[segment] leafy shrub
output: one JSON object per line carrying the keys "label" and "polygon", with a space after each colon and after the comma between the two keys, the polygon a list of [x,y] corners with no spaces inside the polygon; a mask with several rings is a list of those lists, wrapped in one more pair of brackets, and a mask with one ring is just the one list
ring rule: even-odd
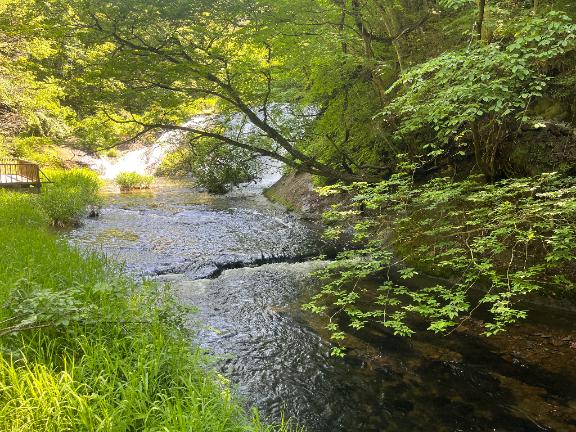
{"label": "leafy shrub", "polygon": [[156,175],[161,176],[173,176],[177,177],[190,175],[192,170],[190,163],[191,155],[190,148],[182,147],[170,152],[165,155],[157,169]]}
{"label": "leafy shrub", "polygon": [[154,180],[153,176],[143,175],[133,172],[124,172],[119,174],[115,179],[115,181],[119,186],[122,191],[125,191],[137,189],[146,189],[150,188]]}
{"label": "leafy shrub", "polygon": [[108,150],[105,153],[107,157],[112,158],[117,158],[120,156],[120,152],[115,148],[112,148]]}
{"label": "leafy shrub", "polygon": [[159,169],[159,174],[166,175],[191,174],[199,186],[204,187],[210,192],[220,194],[228,192],[230,188],[239,184],[253,180],[259,174],[260,168],[257,158],[251,153],[245,150],[225,145],[215,140],[203,139],[192,142],[188,147],[180,149],[167,155]]}
{"label": "leafy shrub", "polygon": [[47,137],[11,137],[8,141],[7,146],[8,152],[13,157],[34,161],[44,167],[58,167],[62,166],[62,157],[55,144],[54,140]]}
{"label": "leafy shrub", "polygon": [[[573,265],[576,253],[576,178],[550,174],[532,178],[501,181],[495,184],[484,184],[477,176],[458,182],[443,177],[422,185],[415,184],[410,174],[396,174],[391,179],[377,184],[327,187],[322,190],[326,194],[345,191],[356,195],[351,205],[336,207],[324,216],[331,225],[326,235],[337,237],[344,231],[346,222],[355,219],[354,232],[359,248],[342,252],[337,259],[323,274],[329,281],[305,308],[321,314],[332,306],[350,319],[350,326],[359,329],[371,320],[391,329],[397,334],[410,335],[413,331],[408,320],[411,316],[429,321],[429,331],[448,332],[469,317],[479,306],[488,311],[492,318],[485,320],[485,333],[489,335],[502,331],[507,326],[528,315],[517,303],[533,292],[548,295],[576,295],[576,275]],[[412,279],[419,273],[415,267],[423,267],[436,274],[454,276],[449,283],[417,288],[404,281]],[[397,277],[387,276],[375,293],[363,290],[361,281],[368,277],[394,274],[397,270]],[[329,325],[336,340],[345,337],[336,324]],[[482,291],[479,300],[471,293],[473,289]]]}
{"label": "leafy shrub", "polygon": [[520,122],[525,121],[528,108],[535,99],[541,97],[550,80],[550,63],[568,52],[576,49],[576,27],[571,18],[560,12],[554,11],[543,17],[532,17],[515,23],[513,41],[504,47],[500,41],[488,44],[481,43],[473,48],[447,52],[409,70],[390,88],[389,93],[400,92],[382,114],[388,124],[395,125],[395,139],[399,142],[415,141],[419,143],[418,155],[433,159],[449,152],[464,152],[471,138],[478,167],[490,178],[497,177],[496,156],[501,144]]}

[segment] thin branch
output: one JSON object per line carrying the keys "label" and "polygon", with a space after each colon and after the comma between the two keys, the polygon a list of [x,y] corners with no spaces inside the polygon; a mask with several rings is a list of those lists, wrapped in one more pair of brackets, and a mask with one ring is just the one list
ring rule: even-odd
{"label": "thin branch", "polygon": [[132,143],[139,138],[146,134],[152,130],[151,128],[144,128],[144,129],[140,131],[131,137],[125,140],[121,141],[109,146],[101,147],[97,147],[96,151],[109,150],[123,145]]}

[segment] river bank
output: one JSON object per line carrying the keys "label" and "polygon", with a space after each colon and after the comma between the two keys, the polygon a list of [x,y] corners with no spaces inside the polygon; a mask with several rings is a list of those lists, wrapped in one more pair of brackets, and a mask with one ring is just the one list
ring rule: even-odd
{"label": "river bank", "polygon": [[117,263],[97,251],[81,250],[61,239],[62,229],[85,214],[86,205],[95,203],[99,181],[96,174],[86,171],[51,172],[54,182],[39,195],[0,191],[0,346],[3,355],[0,359],[0,431],[95,431],[170,430],[241,431],[294,430],[283,422],[274,428],[260,421],[257,412],[248,413],[232,395],[226,381],[213,370],[205,353],[197,347],[180,324],[181,310],[170,293],[160,284],[147,281],[136,281],[125,274]]}

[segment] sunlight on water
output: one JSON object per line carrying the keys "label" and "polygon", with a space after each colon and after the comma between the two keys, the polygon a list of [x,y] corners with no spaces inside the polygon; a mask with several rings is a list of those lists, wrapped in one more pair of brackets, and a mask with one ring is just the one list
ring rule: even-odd
{"label": "sunlight on water", "polygon": [[[113,179],[119,174],[123,172],[135,172],[139,174],[154,174],[166,154],[175,149],[185,136],[185,132],[181,131],[168,131],[161,134],[158,138],[155,143],[149,146],[129,151],[116,158],[112,158],[105,156],[97,157],[99,156],[82,155],[78,159],[100,174],[103,179]],[[198,127],[205,124],[208,117],[204,115],[199,115],[194,117],[183,125],[189,127]]]}

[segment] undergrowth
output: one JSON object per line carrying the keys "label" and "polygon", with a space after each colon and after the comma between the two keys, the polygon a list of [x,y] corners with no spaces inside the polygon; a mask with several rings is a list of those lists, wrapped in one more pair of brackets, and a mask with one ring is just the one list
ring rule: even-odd
{"label": "undergrowth", "polygon": [[0,189],[0,226],[16,224],[22,224],[40,226],[47,223],[53,226],[65,227],[74,224],[85,211],[88,206],[95,206],[99,204],[98,192],[100,185],[100,180],[94,172],[86,169],[75,169],[71,170],[48,170],[44,171],[52,183],[44,184],[40,194],[20,193],[11,193]]}

